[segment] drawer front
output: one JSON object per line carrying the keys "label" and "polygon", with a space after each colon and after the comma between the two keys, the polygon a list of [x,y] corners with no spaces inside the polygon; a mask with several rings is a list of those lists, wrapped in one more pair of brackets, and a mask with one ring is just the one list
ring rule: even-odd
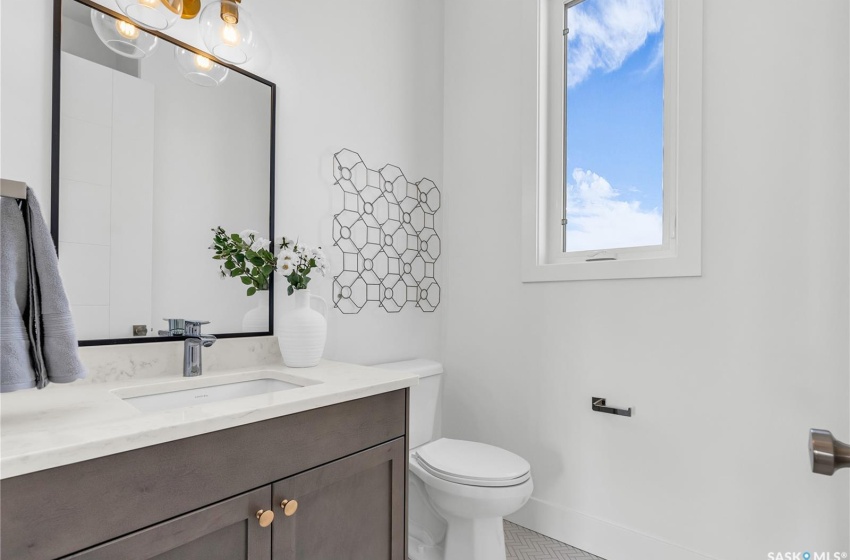
{"label": "drawer front", "polygon": [[406,390],[400,390],[313,410],[16,477],[0,481],[0,525],[3,531],[1,557],[19,560],[43,560],[59,558],[292,475],[405,435],[406,425]]}

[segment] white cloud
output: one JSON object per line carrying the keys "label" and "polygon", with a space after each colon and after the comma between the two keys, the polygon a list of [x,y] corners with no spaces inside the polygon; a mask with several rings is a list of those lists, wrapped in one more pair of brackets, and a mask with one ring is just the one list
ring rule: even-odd
{"label": "white cloud", "polygon": [[663,0],[606,0],[585,2],[571,9],[569,13],[569,46],[568,87],[574,87],[583,81],[596,69],[608,72],[618,69],[630,55],[644,45],[648,35],[660,31],[663,21]]}
{"label": "white cloud", "polygon": [[659,209],[643,210],[638,200],[620,200],[621,194],[604,178],[591,171],[575,168],[572,174],[573,182],[568,183],[568,216],[567,249],[573,251],[610,249],[662,244],[662,215]]}
{"label": "white cloud", "polygon": [[663,62],[663,54],[664,44],[663,40],[657,43],[653,55],[653,57],[643,72],[644,75],[648,74],[661,66]]}

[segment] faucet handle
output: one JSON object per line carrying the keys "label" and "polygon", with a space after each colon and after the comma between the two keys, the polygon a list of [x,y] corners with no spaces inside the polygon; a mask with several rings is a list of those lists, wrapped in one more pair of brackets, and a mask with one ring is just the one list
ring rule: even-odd
{"label": "faucet handle", "polygon": [[199,320],[184,320],[185,328],[185,335],[190,336],[197,335],[201,334],[202,325],[209,324],[211,321]]}

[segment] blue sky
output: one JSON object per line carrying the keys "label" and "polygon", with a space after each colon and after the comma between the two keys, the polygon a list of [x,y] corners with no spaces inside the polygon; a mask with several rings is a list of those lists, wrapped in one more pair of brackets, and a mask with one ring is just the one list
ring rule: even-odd
{"label": "blue sky", "polygon": [[569,11],[570,24],[568,92],[567,170],[569,179],[567,243],[570,251],[657,244],[661,242],[663,93],[663,0],[587,0]]}

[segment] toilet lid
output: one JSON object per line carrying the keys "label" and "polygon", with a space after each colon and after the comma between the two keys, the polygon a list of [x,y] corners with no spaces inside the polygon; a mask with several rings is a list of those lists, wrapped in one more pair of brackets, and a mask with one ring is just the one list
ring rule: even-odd
{"label": "toilet lid", "polygon": [[420,465],[429,473],[439,478],[456,483],[479,486],[511,486],[521,484],[530,478],[530,466],[527,460],[501,448],[481,443],[443,438],[422,446],[414,451],[414,456]]}

